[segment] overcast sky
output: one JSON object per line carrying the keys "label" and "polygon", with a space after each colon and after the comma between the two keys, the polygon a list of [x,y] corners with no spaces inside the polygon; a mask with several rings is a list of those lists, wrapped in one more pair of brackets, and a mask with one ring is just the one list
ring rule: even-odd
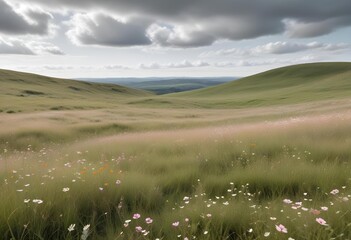
{"label": "overcast sky", "polygon": [[31,72],[52,76],[69,78],[84,77],[118,77],[181,76],[245,76],[269,69],[292,64],[321,61],[351,61],[351,0],[345,0],[170,0],[8,0],[0,0],[0,68]]}

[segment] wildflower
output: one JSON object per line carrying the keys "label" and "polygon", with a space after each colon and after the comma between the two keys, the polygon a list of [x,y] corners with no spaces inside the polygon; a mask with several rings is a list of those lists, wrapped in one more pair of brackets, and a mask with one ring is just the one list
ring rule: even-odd
{"label": "wildflower", "polygon": [[189,218],[185,218],[185,222],[189,222]]}
{"label": "wildflower", "polygon": [[121,183],[121,181],[120,180],[116,180],[116,185],[120,185]]}
{"label": "wildflower", "polygon": [[320,211],[315,209],[311,209],[310,212],[315,215],[319,215],[320,213]]}
{"label": "wildflower", "polygon": [[68,228],[68,231],[71,232],[75,230],[75,224],[71,224]]}
{"label": "wildflower", "polygon": [[173,222],[172,225],[174,227],[178,227],[179,225],[179,221],[175,221],[177,222]]}
{"label": "wildflower", "polygon": [[133,219],[138,219],[142,216],[140,214],[136,213],[133,215]]}
{"label": "wildflower", "polygon": [[153,221],[154,220],[149,217],[145,219],[145,221],[147,224],[151,224]]}
{"label": "wildflower", "polygon": [[213,217],[212,216],[212,214],[208,213],[206,216],[209,218]]}
{"label": "wildflower", "polygon": [[269,237],[270,236],[270,232],[265,232],[264,235],[264,237]]}
{"label": "wildflower", "polygon": [[88,224],[83,227],[83,231],[87,231],[90,227],[90,224]]}
{"label": "wildflower", "polygon": [[30,199],[24,199],[24,203],[29,203],[30,201]]}
{"label": "wildflower", "polygon": [[333,195],[335,195],[339,193],[339,190],[337,189],[333,189],[330,193]]}
{"label": "wildflower", "polygon": [[88,238],[89,234],[89,232],[90,224],[88,224],[83,227],[82,237],[81,235],[81,240],[86,240]]}
{"label": "wildflower", "polygon": [[143,231],[142,227],[140,226],[136,226],[135,228],[136,232],[140,232],[139,233]]}
{"label": "wildflower", "polygon": [[190,198],[186,196],[183,198],[183,201],[188,201]]}
{"label": "wildflower", "polygon": [[284,199],[283,202],[287,204],[291,204],[293,202],[289,199]]}
{"label": "wildflower", "polygon": [[274,217],[270,217],[270,220],[274,221],[275,220],[278,218]]}
{"label": "wildflower", "polygon": [[320,208],[322,209],[320,210],[327,211],[328,209],[328,207],[324,206]]}
{"label": "wildflower", "polygon": [[68,192],[70,190],[67,186],[65,189],[64,187],[62,191],[64,192]]}
{"label": "wildflower", "polygon": [[284,225],[280,224],[279,225],[275,225],[276,229],[278,232],[287,233],[288,231],[286,227]]}
{"label": "wildflower", "polygon": [[328,226],[328,225],[324,219],[322,218],[316,218],[316,222],[320,224],[320,225],[327,226]]}
{"label": "wildflower", "polygon": [[33,203],[42,204],[43,202],[43,200],[37,199],[33,199],[32,201]]}
{"label": "wildflower", "polygon": [[204,231],[204,235],[207,235],[208,233],[208,231]]}

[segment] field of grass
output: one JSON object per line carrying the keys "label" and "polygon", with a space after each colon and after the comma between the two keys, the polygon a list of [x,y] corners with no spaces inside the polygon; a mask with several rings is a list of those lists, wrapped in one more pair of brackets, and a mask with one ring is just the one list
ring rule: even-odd
{"label": "field of grass", "polygon": [[[28,109],[13,101],[11,107],[22,110],[13,114],[0,112],[0,235],[5,239],[175,239],[332,239],[351,239],[351,233],[351,107],[351,94],[347,95],[350,77],[339,77],[350,73],[337,73],[322,79],[342,79],[323,97],[308,98],[305,102],[298,98],[287,103],[260,105],[228,107],[203,107],[207,101],[195,96],[198,92],[188,93],[195,95],[188,98],[176,95],[162,97],[139,94],[115,97],[119,103],[103,106],[104,99],[113,98],[107,93],[94,95],[88,100],[73,96],[75,104],[87,107],[79,110],[66,109],[55,111],[37,105],[36,101],[28,102]],[[148,104],[128,104],[146,99],[155,100]],[[169,99],[168,104],[159,104],[160,99]],[[95,98],[97,102],[94,108],[89,107]],[[198,98],[199,103],[191,102],[191,98]],[[223,97],[236,97],[227,93]],[[174,103],[173,108],[164,107]],[[293,71],[286,76],[295,76]],[[255,94],[261,94],[258,87]],[[33,87],[31,91],[40,91]]]}

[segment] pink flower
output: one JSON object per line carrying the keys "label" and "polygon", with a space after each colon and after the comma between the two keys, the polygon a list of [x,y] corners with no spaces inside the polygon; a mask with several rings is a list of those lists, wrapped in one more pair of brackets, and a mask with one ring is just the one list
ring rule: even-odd
{"label": "pink flower", "polygon": [[324,219],[322,218],[316,218],[316,222],[320,224],[320,225],[327,226],[328,226],[328,225]]}
{"label": "pink flower", "polygon": [[288,231],[286,227],[284,225],[280,224],[279,225],[275,225],[276,229],[278,232],[287,233]]}
{"label": "pink flower", "polygon": [[140,214],[136,213],[133,215],[133,219],[138,219],[142,216]]}
{"label": "pink flower", "polygon": [[143,231],[142,227],[140,226],[136,226],[138,227],[135,227],[136,232],[140,232],[139,233]]}
{"label": "pink flower", "polygon": [[179,221],[172,223],[172,226],[177,227],[179,226]]}
{"label": "pink flower", "polygon": [[315,215],[319,215],[320,213],[320,211],[316,209],[311,209],[310,212]]}
{"label": "pink flower", "polygon": [[145,219],[145,221],[147,224],[151,224],[153,221],[154,220],[149,217]]}

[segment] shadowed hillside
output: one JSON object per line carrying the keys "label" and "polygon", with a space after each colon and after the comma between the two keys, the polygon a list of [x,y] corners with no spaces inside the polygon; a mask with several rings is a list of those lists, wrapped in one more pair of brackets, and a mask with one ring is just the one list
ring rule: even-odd
{"label": "shadowed hillside", "polygon": [[1,85],[0,100],[0,107],[1,111],[11,113],[19,111],[44,110],[80,109],[109,106],[112,104],[117,104],[119,100],[124,98],[150,96],[151,94],[147,92],[117,85],[111,84],[105,84],[93,83],[47,77],[34,74],[25,73],[6,70],[0,70],[0,81]]}

